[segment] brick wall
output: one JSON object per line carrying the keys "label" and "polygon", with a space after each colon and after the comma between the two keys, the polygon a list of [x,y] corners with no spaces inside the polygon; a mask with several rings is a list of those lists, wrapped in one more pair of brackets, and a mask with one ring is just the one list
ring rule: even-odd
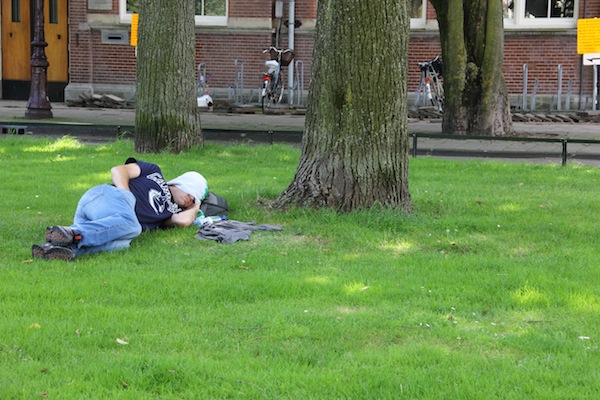
{"label": "brick wall", "polygon": [[[317,11],[317,1],[313,0],[295,0],[296,9],[295,14],[297,19],[316,19]],[[287,9],[285,14],[287,17]]]}
{"label": "brick wall", "polygon": [[[95,46],[91,57],[93,65],[93,73],[94,83],[108,83],[127,84],[135,82],[136,77],[136,67],[135,48],[127,44],[98,44]],[[92,33],[92,41],[95,43],[100,43],[101,39],[101,32],[94,30]]]}
{"label": "brick wall", "polygon": [[[523,66],[527,64],[527,85],[528,95],[533,92],[535,83],[537,80],[537,94],[553,96],[557,94],[559,78],[558,65],[562,66],[562,95],[566,95],[570,84],[572,96],[577,96],[581,91],[584,95],[592,93],[593,79],[593,67],[587,67],[581,68],[581,56],[577,55],[577,38],[575,30],[559,31],[537,31],[531,32],[506,30],[505,35],[503,73],[509,93],[513,95],[522,95],[524,86]],[[409,46],[409,92],[417,90],[419,79],[419,70],[416,63],[420,61],[426,61],[431,59],[441,52],[437,33],[412,31]],[[600,16],[600,0],[582,0],[580,4],[579,13],[581,17],[592,18]],[[432,6],[428,3],[427,18],[434,20],[436,16]]]}
{"label": "brick wall", "polygon": [[229,0],[229,17],[236,18],[264,18],[270,16],[272,12],[272,7],[271,0]]}
{"label": "brick wall", "polygon": [[[266,33],[261,35],[247,34],[241,34],[235,35],[235,40],[230,42],[220,35],[201,34],[197,35],[198,40],[196,46],[197,64],[205,64],[209,78],[208,85],[213,88],[231,88],[234,84],[236,73],[241,73],[243,68],[244,89],[259,88],[262,83],[263,73],[267,70],[263,63],[270,58],[261,52],[271,44],[271,33]],[[305,85],[307,90],[311,72],[311,61],[310,57],[313,45],[313,38],[305,35],[295,35],[295,61],[302,60]],[[287,37],[282,42],[283,47],[287,47]],[[287,74],[287,68],[283,67],[283,73]]]}
{"label": "brick wall", "polygon": [[[581,78],[581,57],[576,55],[577,44],[575,35],[539,36],[513,34],[505,37],[504,77],[511,93],[522,93],[524,84],[524,64],[527,68],[527,84],[528,94],[533,92],[535,83],[537,80],[537,93],[544,94],[554,94],[558,92],[559,74],[559,64],[562,68],[562,93],[566,94],[568,90],[570,81],[574,94],[578,94]],[[591,92],[591,67],[589,71],[584,70],[584,88]]]}
{"label": "brick wall", "polygon": [[87,3],[84,1],[68,1],[69,27],[69,78],[71,82],[87,82],[91,79],[89,53],[91,46],[90,35],[90,31],[79,27],[87,21]]}
{"label": "brick wall", "polygon": [[591,18],[600,17],[600,2],[593,0],[580,0],[579,14],[579,18]]}
{"label": "brick wall", "polygon": [[[243,29],[209,28],[197,27],[196,32],[196,62],[207,64],[207,72],[210,78],[208,84],[214,88],[230,88],[234,85],[236,72],[240,72],[243,61],[244,88],[258,88],[262,82],[262,72],[265,71],[264,62],[267,58],[261,51],[272,44],[273,38],[271,29]],[[86,29],[87,14],[106,14],[110,12],[87,10],[86,1],[71,1],[69,5],[70,25],[70,83],[79,83],[131,85],[135,83],[135,49],[127,44],[101,44],[101,32],[100,28]],[[229,0],[229,18],[271,18],[275,0]],[[295,52],[297,59],[303,59],[304,65],[305,82],[310,79],[310,59],[312,52],[312,31],[309,26],[295,29]],[[295,19],[304,20],[316,17],[316,3],[312,0],[297,0]],[[288,47],[288,29],[283,25],[281,32],[281,47]],[[111,14],[118,15],[118,0],[113,0],[113,9]],[[111,29],[128,30],[129,26],[105,27]],[[288,7],[287,1],[284,5],[284,19],[287,19]]]}
{"label": "brick wall", "polygon": [[[581,78],[583,75],[583,84],[582,88],[585,93],[592,93],[592,67],[585,67],[581,76],[581,57],[576,54],[576,36],[572,34],[564,34],[552,36],[546,35],[542,36],[523,33],[517,34],[508,32],[505,36],[503,74],[510,94],[519,95],[523,93],[523,66],[527,64],[528,93],[532,94],[537,80],[537,94],[553,95],[557,93],[559,79],[558,66],[562,65],[562,94],[566,95],[570,82],[573,96],[579,94]],[[438,36],[412,34],[409,45],[409,63],[408,67],[409,85],[409,92],[417,90],[420,73],[417,62],[430,60],[441,52]]]}
{"label": "brick wall", "polygon": [[421,62],[428,61],[441,54],[441,49],[439,41],[439,37],[437,34],[417,33],[412,33],[409,42],[408,73],[408,89],[409,93],[417,90],[421,72],[418,63]]}
{"label": "brick wall", "polygon": [[228,36],[201,33],[197,35],[198,40],[196,46],[197,64],[206,64],[209,86],[215,88],[228,88],[233,87],[236,72],[243,72],[244,88],[258,88],[263,79],[260,73],[264,60],[262,49],[269,46],[271,34],[267,32],[262,34],[239,34]]}
{"label": "brick wall", "polygon": [[[519,95],[523,90],[523,64],[528,64],[529,92],[533,90],[534,81],[538,82],[537,93],[550,95],[557,92],[558,78],[557,66],[562,64],[563,78],[563,95],[568,90],[569,80],[574,96],[581,90],[590,94],[592,90],[592,67],[580,68],[581,57],[576,54],[576,32],[571,30],[559,32],[539,32],[507,31],[505,35],[505,47],[504,74],[510,94]],[[209,86],[213,88],[230,88],[234,84],[237,60],[243,60],[244,88],[256,88],[260,86],[266,58],[261,51],[273,42],[272,28],[233,28],[197,27],[196,57],[197,63],[206,63],[210,77]],[[87,1],[73,0],[69,2],[70,32],[70,82],[77,83],[132,85],[135,81],[135,51],[130,45],[100,44],[100,28],[90,30],[85,24],[87,20]],[[295,59],[303,61],[305,90],[310,79],[312,50],[314,38],[313,26],[317,8],[317,0],[296,0],[296,19],[306,22],[295,31]],[[408,83],[409,93],[415,91],[419,81],[419,69],[416,62],[429,60],[440,53],[439,36],[436,30],[413,30],[411,34],[409,45]],[[275,0],[229,0],[229,17],[234,18],[271,18]],[[580,15],[590,18],[600,16],[600,0],[587,0],[580,4]],[[284,25],[281,32],[281,47],[287,47],[288,31]],[[429,19],[436,19],[433,8],[428,3],[427,14]],[[118,0],[113,0],[113,14],[118,14]],[[128,25],[119,25],[111,28],[128,31]],[[288,19],[288,1],[284,5],[284,19]]]}

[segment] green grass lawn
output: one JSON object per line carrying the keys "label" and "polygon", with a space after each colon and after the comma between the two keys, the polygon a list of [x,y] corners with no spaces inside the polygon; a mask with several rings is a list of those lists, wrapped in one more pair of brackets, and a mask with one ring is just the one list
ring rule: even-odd
{"label": "green grass lawn", "polygon": [[0,141],[0,158],[4,178],[0,214],[0,399],[227,399],[594,399],[600,392],[600,274],[599,270],[600,170],[596,167],[544,165],[421,158],[411,160],[410,187],[415,211],[409,215],[381,208],[341,215],[329,210],[271,210],[267,205],[292,182],[300,152],[290,146],[212,146],[178,155],[145,155],[138,158],[160,164],[167,179],[193,169],[206,176],[211,189],[229,200],[231,219],[281,225],[282,232],[254,232],[249,240],[228,245],[194,239],[195,228],[143,233],[127,251],[86,256],[71,262],[31,260],[31,244],[43,241],[46,225],[70,224],[78,199],[88,187],[110,181],[109,169],[134,154],[132,142],[125,141],[99,146],[85,146],[70,138],[57,140],[7,136]]}

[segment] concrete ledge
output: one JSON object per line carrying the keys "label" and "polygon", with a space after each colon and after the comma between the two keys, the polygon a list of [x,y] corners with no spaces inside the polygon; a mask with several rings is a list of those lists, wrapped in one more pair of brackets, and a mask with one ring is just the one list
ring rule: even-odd
{"label": "concrete ledge", "polygon": [[127,85],[107,84],[72,83],[69,83],[65,89],[65,102],[74,101],[81,101],[80,94],[88,98],[95,94],[104,95],[109,95],[107,94],[115,95],[122,98],[126,101],[134,101],[136,89],[134,84]]}
{"label": "concrete ledge", "polygon": [[93,87],[89,84],[69,83],[65,88],[65,101],[80,101],[80,95],[87,97],[91,97],[94,92]]}

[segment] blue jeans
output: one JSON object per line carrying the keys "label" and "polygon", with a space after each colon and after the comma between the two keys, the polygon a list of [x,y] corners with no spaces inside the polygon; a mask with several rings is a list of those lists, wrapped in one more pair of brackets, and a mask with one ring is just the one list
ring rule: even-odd
{"label": "blue jeans", "polygon": [[76,255],[103,251],[113,251],[128,248],[132,240],[141,234],[142,230],[135,213],[135,206],[136,200],[133,194],[129,191],[117,188],[111,185],[100,185],[90,189],[80,198],[74,217],[74,224],[70,227],[81,232],[82,238],[74,248]]}

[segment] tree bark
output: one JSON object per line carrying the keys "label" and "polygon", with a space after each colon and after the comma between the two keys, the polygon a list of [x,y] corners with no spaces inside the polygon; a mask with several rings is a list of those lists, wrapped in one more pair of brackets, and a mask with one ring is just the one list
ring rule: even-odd
{"label": "tree bark", "polygon": [[507,92],[502,72],[504,38],[502,4],[501,0],[430,0],[436,11],[440,34],[440,39],[442,50],[444,82],[444,113],[442,127],[443,132],[448,134],[498,136],[514,134]]}
{"label": "tree bark", "polygon": [[177,153],[188,149],[192,146],[203,144],[199,112],[196,101],[195,84],[195,34],[194,30],[195,0],[142,0],[140,4],[138,60],[137,61],[137,82],[135,128],[135,149],[139,152],[159,152],[164,150]]}
{"label": "tree bark", "polygon": [[370,207],[377,203],[406,211],[411,210],[411,200],[408,187],[407,70],[410,2],[399,0],[358,1],[354,0],[319,0],[318,5],[318,17],[313,59],[313,75],[311,81],[301,158],[293,181],[274,203],[275,207],[294,205],[313,207],[327,207],[345,211]]}

